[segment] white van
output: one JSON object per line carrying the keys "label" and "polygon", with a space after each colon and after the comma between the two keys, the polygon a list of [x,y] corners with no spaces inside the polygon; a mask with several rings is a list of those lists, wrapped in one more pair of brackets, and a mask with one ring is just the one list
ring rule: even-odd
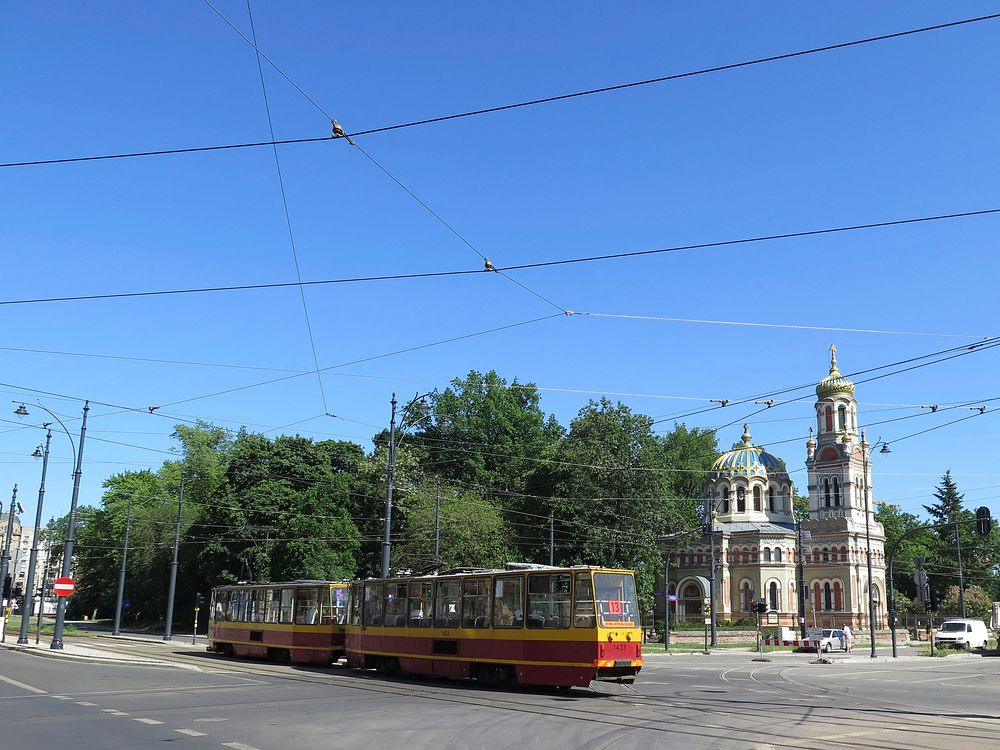
{"label": "white van", "polygon": [[989,634],[986,625],[982,620],[972,619],[952,619],[944,622],[938,630],[935,636],[935,642],[940,646],[950,646],[967,650],[978,649],[985,649],[989,638]]}

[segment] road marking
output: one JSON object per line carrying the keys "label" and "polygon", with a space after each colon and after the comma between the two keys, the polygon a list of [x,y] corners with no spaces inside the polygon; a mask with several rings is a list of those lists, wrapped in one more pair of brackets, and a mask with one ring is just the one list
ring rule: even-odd
{"label": "road marking", "polygon": [[98,704],[92,702],[82,701],[76,701],[75,703],[78,705],[82,706],[91,707],[96,707]]}
{"label": "road marking", "polygon": [[146,718],[133,718],[134,721],[150,725],[159,725],[164,723],[158,720]]}
{"label": "road marking", "polygon": [[222,746],[226,747],[233,748],[233,750],[258,750],[258,749],[248,745],[238,742],[232,742],[228,743],[222,743]]}
{"label": "road marking", "polygon": [[189,736],[195,737],[200,736],[206,736],[206,734],[198,731],[187,729],[176,729],[175,732]]}
{"label": "road marking", "polygon": [[210,717],[208,718],[197,718],[192,721],[196,722],[224,722],[229,720],[226,718]]}
{"label": "road marking", "polygon": [[47,694],[47,691],[26,684],[0,674],[0,680],[16,687],[38,694]]}
{"label": "road marking", "polygon": [[941,682],[962,679],[966,679],[984,676],[980,674],[965,674],[951,677],[938,677],[930,679],[908,681],[912,684],[916,684],[932,682]]}
{"label": "road marking", "polygon": [[56,700],[72,700],[72,698],[68,696],[58,695],[51,695],[50,697]]}
{"label": "road marking", "polygon": [[110,713],[121,713],[118,709],[108,708],[106,709],[102,709],[103,712]]}

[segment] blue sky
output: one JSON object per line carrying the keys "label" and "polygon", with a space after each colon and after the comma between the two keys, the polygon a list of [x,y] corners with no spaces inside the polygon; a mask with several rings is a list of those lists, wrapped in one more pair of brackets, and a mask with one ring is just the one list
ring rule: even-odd
{"label": "blue sky", "polygon": [[[324,376],[325,406],[314,375],[209,398],[197,397],[314,368],[298,289],[0,306],[0,389],[5,401],[35,398],[29,388],[69,397],[41,396],[76,432],[83,398],[137,408],[136,412],[93,406],[80,502],[96,504],[107,474],[158,465],[170,450],[174,417],[362,443],[388,423],[389,399],[443,387],[473,368],[541,385],[543,407],[567,424],[589,397],[615,393],[637,411],[661,417],[823,378],[834,341],[845,373],[929,353],[996,333],[997,216],[514,272],[510,276],[556,304],[552,306],[498,274],[312,287],[305,290],[319,366],[323,368],[567,311],[774,324],[764,327],[573,315],[335,369]],[[358,138],[367,151],[497,266],[999,207],[997,20],[852,48],[617,92]],[[997,12],[997,3],[582,3],[430,4],[257,2],[253,16],[260,48],[350,131],[708,67]],[[295,271],[271,149],[0,169],[0,247],[7,262],[0,280],[0,301],[81,294],[295,281]],[[8,8],[0,32],[0,162],[268,140],[269,134],[254,51],[201,0],[172,3],[24,4]],[[340,141],[278,147],[301,275],[304,280],[482,268],[480,257],[346,142]],[[971,504],[1000,508],[996,407],[979,417],[908,439],[875,460],[874,496],[917,511],[949,468]],[[890,441],[973,412],[928,413],[919,406],[1000,398],[996,352],[988,351],[858,386],[862,422],[926,413],[906,421],[872,427],[872,436]],[[33,519],[40,465],[27,457],[43,434],[9,413],[0,424],[0,488],[5,510],[12,484]],[[786,459],[799,486],[813,399],[807,389],[800,400],[751,418],[754,440]],[[329,135],[326,118],[266,64],[264,74],[277,139]],[[45,518],[68,511],[71,466],[67,439],[54,436]],[[721,447],[737,441],[748,407],[735,406],[686,418],[689,427],[719,427]],[[215,5],[249,36],[246,3],[219,0]],[[908,332],[880,333],[815,330],[795,326]]]}

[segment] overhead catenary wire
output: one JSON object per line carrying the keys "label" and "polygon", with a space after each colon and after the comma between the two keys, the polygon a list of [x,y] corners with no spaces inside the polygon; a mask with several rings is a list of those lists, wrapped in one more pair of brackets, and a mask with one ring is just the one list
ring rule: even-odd
{"label": "overhead catenary wire", "polygon": [[[827,228],[755,236],[736,239],[669,246],[638,251],[628,251],[510,265],[494,269],[505,272],[686,251],[698,250],[839,233],[1000,214],[1000,207],[990,208],[839,226]],[[287,288],[297,286],[311,286],[454,277],[490,273],[491,269],[478,268],[441,271],[359,276],[329,279],[202,287],[190,287],[170,289],[27,298],[0,300],[0,306],[115,299]],[[587,312],[564,311],[568,314],[587,316]]]}
{"label": "overhead catenary wire", "polygon": [[[312,97],[269,57],[260,50],[254,30],[251,13],[251,25],[252,39],[243,34],[231,21],[208,0],[203,1],[253,48],[257,56],[258,68],[260,69],[260,59],[264,59],[316,108],[333,127],[335,138],[341,138],[361,152],[366,159],[417,203],[438,222],[482,259],[487,269],[491,265],[489,259],[461,233],[390,171],[362,146],[347,135],[343,135],[335,118]],[[501,274],[509,281],[551,306],[561,311],[566,310],[540,293],[506,274]],[[277,161],[277,147],[273,146],[276,163]],[[263,73],[261,69],[261,84],[263,89]],[[248,13],[250,9],[250,0],[247,0]],[[273,126],[271,132],[272,142],[274,139]],[[268,120],[270,126],[270,114],[268,109]],[[296,270],[298,274],[298,266],[296,261]]]}
{"label": "overhead catenary wire", "polygon": [[[414,120],[355,131],[344,135],[353,138],[524,108],[595,95],[619,91],[771,63],[927,33],[1000,19],[1000,14],[990,14],[821,46],[651,78],[589,89],[433,117]],[[0,167],[23,167],[43,165],[190,153],[334,140],[333,135],[320,138],[308,138],[159,150],[0,163]],[[318,104],[312,103],[322,111]]]}
{"label": "overhead catenary wire", "polygon": [[[287,231],[299,292],[307,335],[311,350],[318,386],[320,392],[324,413],[330,412],[321,375],[317,351],[304,289],[302,285],[302,277],[280,161],[277,146],[272,144],[273,157]],[[246,0],[246,4],[253,38],[252,44],[256,54],[256,60],[266,116],[271,140],[275,140],[273,124],[261,59],[261,54],[257,45],[255,28],[251,6],[251,0]]]}

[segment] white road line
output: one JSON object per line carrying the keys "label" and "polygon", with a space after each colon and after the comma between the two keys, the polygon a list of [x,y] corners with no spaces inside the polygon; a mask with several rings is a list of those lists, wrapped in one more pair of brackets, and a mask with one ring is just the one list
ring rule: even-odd
{"label": "white road line", "polygon": [[159,725],[164,723],[158,720],[146,718],[133,718],[134,721],[150,725]]}
{"label": "white road line", "polygon": [[201,736],[206,736],[206,734],[198,731],[187,729],[177,729],[173,730],[174,732],[194,737]]}
{"label": "white road line", "polygon": [[72,698],[68,696],[58,695],[50,695],[50,697],[56,700],[72,700]]}
{"label": "white road line", "polygon": [[196,722],[224,722],[229,720],[226,718],[209,717],[207,718],[197,718],[192,721]]}
{"label": "white road line", "polygon": [[258,750],[258,749],[248,745],[238,742],[231,742],[229,743],[222,743],[222,746],[231,748],[234,750]]}
{"label": "white road line", "polygon": [[123,713],[116,709],[111,708],[107,708],[105,709],[101,709],[103,712],[108,713]]}
{"label": "white road line", "polygon": [[912,684],[916,684],[934,682],[939,682],[963,679],[970,679],[984,676],[981,674],[964,674],[962,675],[947,677],[940,677],[929,679],[908,681]]}
{"label": "white road line", "polygon": [[91,707],[96,707],[98,704],[92,702],[84,701],[76,701],[75,703],[78,705],[82,706]]}
{"label": "white road line", "polygon": [[0,674],[0,680],[16,687],[38,694],[47,694],[47,691],[26,684]]}

